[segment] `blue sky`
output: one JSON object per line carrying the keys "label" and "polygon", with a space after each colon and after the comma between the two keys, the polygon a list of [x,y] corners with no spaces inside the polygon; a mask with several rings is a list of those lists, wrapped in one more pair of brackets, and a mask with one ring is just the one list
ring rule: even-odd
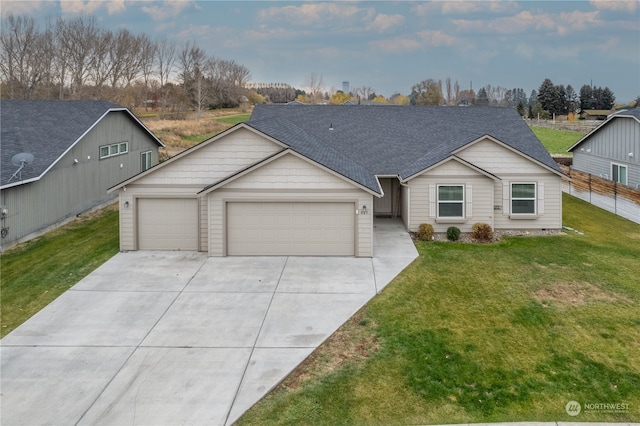
{"label": "blue sky", "polygon": [[3,15],[8,12],[31,15],[43,22],[46,17],[70,16],[80,13],[95,15],[103,28],[126,28],[133,32],[143,32],[152,37],[164,35],[179,46],[192,39],[210,55],[240,63],[251,71],[251,81],[287,83],[300,88],[310,74],[322,75],[327,91],[342,89],[343,80],[349,81],[351,88],[366,86],[387,97],[395,93],[409,94],[412,85],[427,78],[458,81],[463,90],[472,85],[475,90],[488,84],[510,88],[537,89],[545,77],[557,84],[571,85],[578,91],[583,84],[608,87],[613,91],[618,102],[627,103],[640,95],[640,4],[637,0],[621,1],[392,1],[323,2],[297,1],[194,1],[187,0],[149,1],[136,0],[78,1],[31,0],[16,2],[3,0],[0,9]]}

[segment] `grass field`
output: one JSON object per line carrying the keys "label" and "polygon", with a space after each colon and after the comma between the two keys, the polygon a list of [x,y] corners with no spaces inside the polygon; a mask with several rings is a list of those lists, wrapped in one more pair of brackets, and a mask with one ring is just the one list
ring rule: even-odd
{"label": "grass field", "polygon": [[538,137],[549,153],[553,154],[568,155],[572,154],[567,153],[567,149],[581,139],[585,134],[583,133],[565,130],[559,130],[546,128],[542,127],[532,126],[530,127],[534,134]]}
{"label": "grass field", "polygon": [[[640,254],[640,227],[568,195],[564,196],[564,224],[582,232],[559,236],[508,238],[491,245],[456,243],[418,243],[420,257],[280,385],[239,420],[242,425],[302,424],[325,425],[381,425],[532,421],[639,421],[640,417],[640,293],[637,271]],[[613,403],[628,404],[628,410],[618,413],[583,410],[579,417],[569,417],[564,408],[570,400],[592,404]]]}
{"label": "grass field", "polygon": [[86,216],[4,253],[0,255],[0,268],[1,274],[0,293],[1,325],[0,336],[4,336],[52,301],[119,251],[118,212],[114,205],[100,211]]}

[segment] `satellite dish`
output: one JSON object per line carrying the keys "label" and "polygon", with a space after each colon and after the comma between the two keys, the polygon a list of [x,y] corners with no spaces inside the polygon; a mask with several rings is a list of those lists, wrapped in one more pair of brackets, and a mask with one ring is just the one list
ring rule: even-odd
{"label": "satellite dish", "polygon": [[11,159],[11,163],[16,166],[20,168],[8,179],[7,183],[14,179],[19,173],[21,181],[21,172],[25,165],[31,164],[34,160],[33,154],[29,153],[19,153],[14,155]]}
{"label": "satellite dish", "polygon": [[16,166],[22,166],[26,164],[30,164],[33,162],[34,158],[33,154],[29,153],[19,153],[14,155],[11,159],[12,164]]}

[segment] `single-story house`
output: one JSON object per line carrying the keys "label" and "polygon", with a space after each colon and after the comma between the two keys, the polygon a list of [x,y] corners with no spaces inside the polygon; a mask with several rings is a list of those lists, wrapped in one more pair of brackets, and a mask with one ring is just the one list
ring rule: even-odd
{"label": "single-story house", "polygon": [[258,105],[248,122],[239,124],[150,169],[122,182],[110,189],[120,194],[120,242],[122,250],[162,249],[199,250],[213,256],[258,255],[372,256],[374,217],[400,217],[409,231],[416,231],[421,223],[431,223],[437,232],[445,232],[450,225],[468,233],[476,222],[487,223],[495,229],[536,230],[562,228],[561,170],[515,110],[507,108],[475,107],[370,106]]}
{"label": "single-story house", "polygon": [[158,164],[158,148],[164,145],[128,110],[118,105],[103,101],[42,100],[1,100],[0,179],[0,223],[2,240],[0,250],[38,235],[75,217],[79,214],[113,201],[117,194],[108,193],[107,189],[127,178]]}
{"label": "single-story house", "polygon": [[585,120],[606,120],[610,114],[611,114],[615,111],[609,110],[582,110],[580,114],[580,117]]}
{"label": "single-story house", "polygon": [[636,188],[640,188],[640,108],[634,108],[629,110],[623,110],[611,115],[606,121],[589,133],[568,149],[573,155],[572,169],[588,173],[626,185]]}

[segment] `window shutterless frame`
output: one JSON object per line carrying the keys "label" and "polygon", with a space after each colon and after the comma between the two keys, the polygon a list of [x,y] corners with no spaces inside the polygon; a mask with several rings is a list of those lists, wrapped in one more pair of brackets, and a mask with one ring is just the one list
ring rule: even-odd
{"label": "window shutterless frame", "polygon": [[146,151],[141,153],[141,171],[144,171],[150,168],[151,168],[152,155],[151,151]]}
{"label": "window shutterless frame", "polygon": [[611,163],[611,172],[612,180],[623,185],[627,185],[627,180],[628,170],[626,165],[619,164],[615,163]]}
{"label": "window shutterless frame", "polygon": [[464,206],[465,204],[464,194],[465,192],[464,185],[437,185],[437,218],[465,218]]}
{"label": "window shutterless frame", "polygon": [[118,143],[101,146],[99,148],[99,158],[104,159],[110,157],[124,154],[128,153],[128,142],[120,142]]}
{"label": "window shutterless frame", "polygon": [[536,203],[537,199],[537,184],[533,182],[512,182],[510,186],[511,198],[511,214],[518,215],[518,214],[527,215],[536,215],[537,213]]}

